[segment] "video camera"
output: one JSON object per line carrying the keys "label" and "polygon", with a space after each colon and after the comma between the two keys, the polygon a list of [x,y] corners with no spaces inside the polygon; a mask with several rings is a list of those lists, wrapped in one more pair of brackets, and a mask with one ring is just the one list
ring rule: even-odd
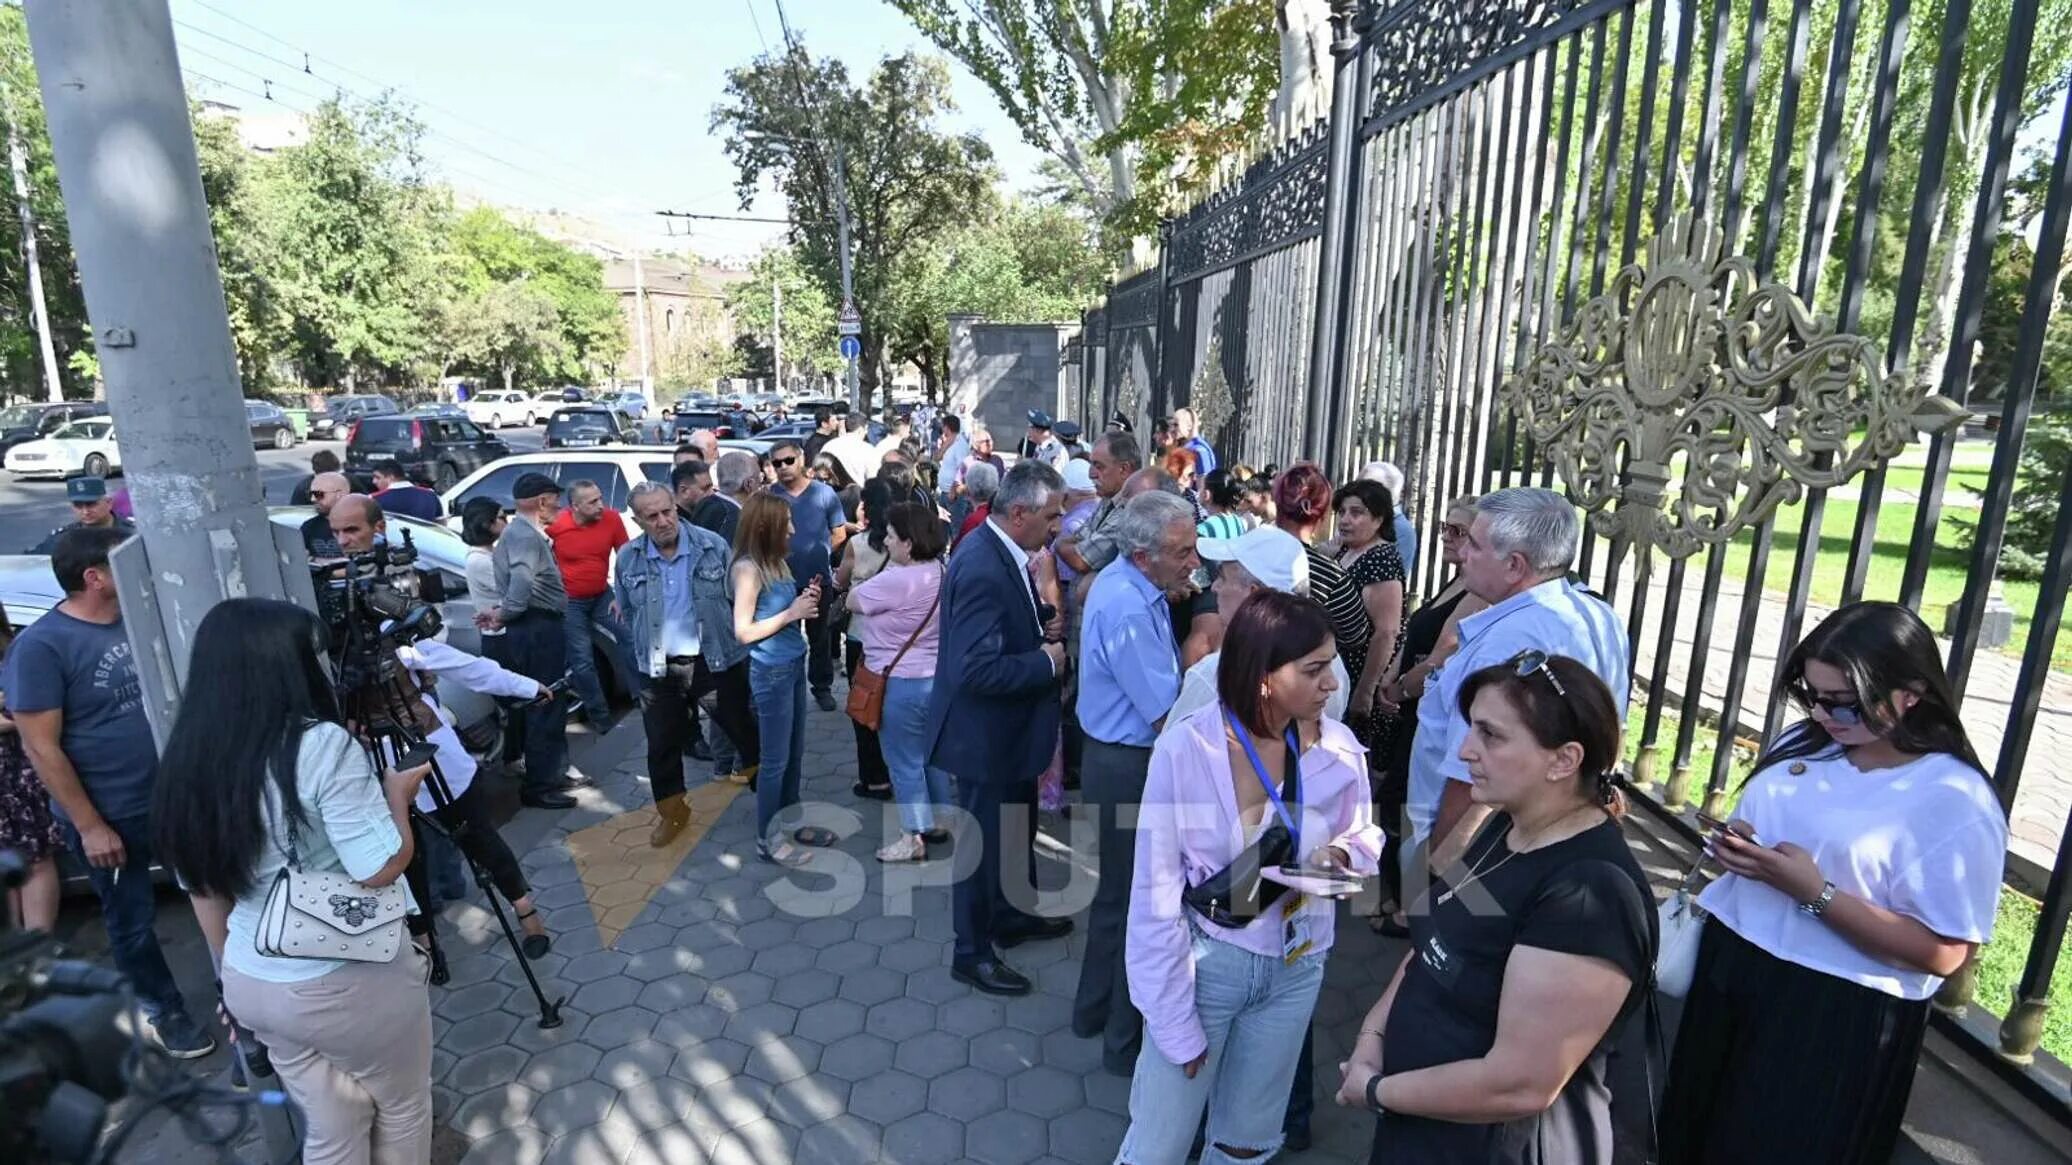
{"label": "video camera", "polygon": [[[122,1023],[130,1008],[124,977],[113,971],[63,957],[63,947],[41,932],[4,930],[4,915],[0,915],[0,1159],[11,1162],[88,1161],[100,1140],[109,1104],[127,1093],[133,1036]],[[25,882],[28,869],[18,852],[0,849],[0,894]]]}
{"label": "video camera", "polygon": [[403,673],[394,649],[431,638],[443,628],[439,609],[421,595],[420,577],[415,567],[418,555],[409,531],[404,530],[400,544],[380,543],[373,550],[310,566],[318,597],[319,612],[331,633],[332,653],[338,665],[337,684],[342,694],[362,692],[396,681]]}

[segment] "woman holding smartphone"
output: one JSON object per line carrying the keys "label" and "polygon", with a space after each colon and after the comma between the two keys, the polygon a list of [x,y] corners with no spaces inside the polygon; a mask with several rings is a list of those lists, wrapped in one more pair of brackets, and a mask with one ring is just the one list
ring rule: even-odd
{"label": "woman holding smartphone", "polygon": [[1782,735],[1759,761],[1730,823],[1715,833],[1708,849],[1727,870],[1698,901],[1709,916],[1670,1067],[1659,1128],[1664,1164],[1794,1160],[1865,1164],[1890,1161],[1913,1079],[1933,993],[1991,935],[2007,847],[2006,818],[1961,724],[1932,632],[1911,609],[1868,601],[1839,609],[1810,633],[1785,663],[1784,689],[1809,715]]}
{"label": "woman holding smartphone", "polygon": [[806,855],[794,845],[825,846],[836,840],[830,831],[812,826],[795,829],[789,839],[772,837],[777,815],[799,801],[807,701],[807,642],[802,624],[818,613],[822,582],[816,575],[802,591],[795,582],[787,558],[793,526],[790,507],[774,493],[757,493],[746,500],[736,533],[733,572],[735,635],[749,649],[751,694],[762,739],[757,785],[758,853],[764,860],[787,866],[802,865]]}

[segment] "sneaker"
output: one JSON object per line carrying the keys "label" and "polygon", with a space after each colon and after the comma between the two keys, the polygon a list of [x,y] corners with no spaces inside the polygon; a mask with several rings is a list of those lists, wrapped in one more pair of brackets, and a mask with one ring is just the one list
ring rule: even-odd
{"label": "sneaker", "polygon": [[928,856],[927,844],[918,834],[905,834],[877,850],[875,855],[878,861],[885,863],[916,862],[925,861]]}
{"label": "sneaker", "polygon": [[751,765],[727,775],[727,780],[735,784],[752,786],[754,782],[760,765]]}
{"label": "sneaker", "polygon": [[149,1026],[155,1041],[167,1054],[177,1059],[187,1060],[205,1057],[215,1050],[217,1042],[185,1013],[166,1013],[150,1020]]}

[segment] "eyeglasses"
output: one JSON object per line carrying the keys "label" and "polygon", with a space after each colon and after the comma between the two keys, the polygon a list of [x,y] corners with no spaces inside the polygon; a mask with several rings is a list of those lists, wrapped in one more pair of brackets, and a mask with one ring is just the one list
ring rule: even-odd
{"label": "eyeglasses", "polygon": [[1549,653],[1535,649],[1527,649],[1512,657],[1509,663],[1515,670],[1515,674],[1521,678],[1528,678],[1536,674],[1543,676],[1559,696],[1566,699],[1568,695],[1564,686],[1551,667]]}
{"label": "eyeglasses", "polygon": [[1453,539],[1464,539],[1468,533],[1468,527],[1458,523],[1447,522],[1442,524],[1441,531],[1442,537]]}
{"label": "eyeglasses", "polygon": [[797,463],[799,459],[796,455],[787,457],[772,457],[771,464],[776,467],[783,467],[792,465]]}
{"label": "eyeglasses", "polygon": [[1818,710],[1825,713],[1826,717],[1840,727],[1854,727],[1864,722],[1860,700],[1854,697],[1841,698],[1824,695],[1815,691],[1807,684],[1800,682],[1792,685],[1791,694],[1794,699],[1809,711]]}

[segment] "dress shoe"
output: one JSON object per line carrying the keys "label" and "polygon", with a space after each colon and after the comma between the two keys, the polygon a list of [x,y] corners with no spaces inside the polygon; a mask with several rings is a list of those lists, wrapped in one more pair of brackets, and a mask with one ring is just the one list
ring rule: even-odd
{"label": "dress shoe", "polygon": [[553,810],[562,810],[573,808],[577,803],[575,799],[567,793],[557,790],[521,793],[520,804],[529,808]]}
{"label": "dress shoe", "polygon": [[1069,934],[1075,927],[1071,918],[1035,918],[1026,923],[1003,929],[995,935],[995,944],[1002,949],[1015,947],[1025,942],[1059,938]]}
{"label": "dress shoe", "polygon": [[820,690],[813,693],[814,698],[819,709],[824,712],[833,712],[836,708],[836,703],[830,690]]}
{"label": "dress shoe", "polygon": [[682,832],[688,823],[689,813],[681,797],[674,797],[656,805],[657,819],[650,836],[649,843],[651,847],[660,848],[666,846]]}
{"label": "dress shoe", "polygon": [[1003,963],[993,960],[987,960],[966,966],[952,963],[952,978],[983,993],[1016,996],[1029,994],[1033,985],[1028,978]]}

